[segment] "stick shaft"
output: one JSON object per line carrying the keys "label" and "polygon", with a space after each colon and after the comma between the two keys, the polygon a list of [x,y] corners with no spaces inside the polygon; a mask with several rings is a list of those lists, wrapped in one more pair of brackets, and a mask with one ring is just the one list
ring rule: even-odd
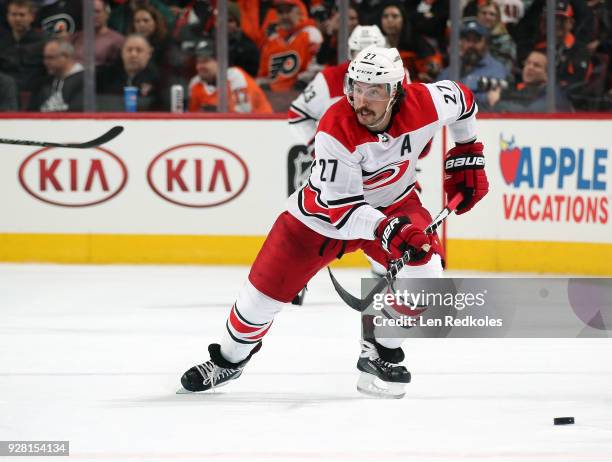
{"label": "stick shaft", "polygon": [[81,143],[60,143],[44,141],[23,140],[0,138],[0,144],[5,144],[25,146],[52,147],[65,148],[84,149],[96,147],[106,143],[117,137],[123,130],[123,126],[115,126],[102,135],[92,140]]}

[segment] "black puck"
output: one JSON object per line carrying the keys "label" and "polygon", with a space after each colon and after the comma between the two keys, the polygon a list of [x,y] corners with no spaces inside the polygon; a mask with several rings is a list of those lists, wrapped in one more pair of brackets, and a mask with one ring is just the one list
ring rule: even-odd
{"label": "black puck", "polygon": [[574,418],[575,417],[558,417],[554,418],[554,425],[564,425],[573,424],[575,423]]}

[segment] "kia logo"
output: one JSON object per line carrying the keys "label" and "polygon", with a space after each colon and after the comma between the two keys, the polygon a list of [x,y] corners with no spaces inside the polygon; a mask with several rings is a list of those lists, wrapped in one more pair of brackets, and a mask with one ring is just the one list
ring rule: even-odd
{"label": "kia logo", "polygon": [[27,157],[22,163],[19,169],[19,181],[24,190],[37,199],[53,205],[68,207],[83,207],[99,204],[111,199],[121,192],[127,182],[128,174],[126,166],[120,158],[105,148],[98,148],[76,151],[72,149],[54,148],[43,148]]}
{"label": "kia logo", "polygon": [[168,149],[156,156],[150,164],[147,171],[147,179],[150,186],[155,193],[164,199],[174,204],[183,206],[200,208],[217,206],[228,202],[234,199],[243,192],[247,185],[249,176],[248,169],[244,161],[235,153],[223,147],[214,144],[194,143],[175,146]]}

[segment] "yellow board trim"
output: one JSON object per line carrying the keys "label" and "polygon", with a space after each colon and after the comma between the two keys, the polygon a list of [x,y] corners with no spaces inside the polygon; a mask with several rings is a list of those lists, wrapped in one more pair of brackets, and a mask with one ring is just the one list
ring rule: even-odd
{"label": "yellow board trim", "polygon": [[[81,234],[0,234],[0,261],[9,262],[81,263],[161,264],[205,264],[228,265],[250,265],[254,260],[265,239],[265,236],[160,235]],[[345,256],[333,266],[343,267],[366,266],[367,262],[361,253],[352,253]]]}
{"label": "yellow board trim", "polygon": [[[0,234],[0,261],[11,262],[134,264],[192,264],[251,265],[266,237],[259,236],[146,235],[95,234]],[[447,268],[455,270],[471,270],[501,272],[528,272],[612,276],[612,244],[516,241],[480,240],[449,239],[447,243]],[[361,252],[346,255],[333,266],[348,267],[367,267],[367,262]]]}
{"label": "yellow board trim", "polygon": [[612,276],[612,244],[523,241],[477,240],[447,239],[447,268],[454,270],[474,270],[496,272],[528,272]]}

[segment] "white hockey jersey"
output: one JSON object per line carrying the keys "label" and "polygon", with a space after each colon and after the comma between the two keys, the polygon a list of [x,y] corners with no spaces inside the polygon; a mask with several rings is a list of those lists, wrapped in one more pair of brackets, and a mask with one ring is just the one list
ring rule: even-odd
{"label": "white hockey jersey", "polygon": [[377,223],[386,216],[377,208],[387,207],[400,201],[410,194],[416,181],[416,166],[419,154],[442,126],[448,125],[454,140],[458,142],[467,142],[476,139],[476,103],[470,90],[462,84],[450,81],[442,81],[431,84],[413,84],[405,86],[406,95],[387,130],[382,133],[373,133],[359,123],[353,109],[345,97],[328,109],[320,121],[315,139],[315,158],[308,182],[288,198],[288,211],[309,228],[327,237],[346,240],[359,238],[373,240]]}
{"label": "white hockey jersey", "polygon": [[339,99],[344,97],[343,88],[344,76],[346,75],[350,61],[345,62],[335,66],[328,67],[319,72],[300,95],[291,104],[288,115],[288,120],[291,128],[294,134],[302,143],[307,145],[312,142],[315,135],[318,122],[329,107]]}

